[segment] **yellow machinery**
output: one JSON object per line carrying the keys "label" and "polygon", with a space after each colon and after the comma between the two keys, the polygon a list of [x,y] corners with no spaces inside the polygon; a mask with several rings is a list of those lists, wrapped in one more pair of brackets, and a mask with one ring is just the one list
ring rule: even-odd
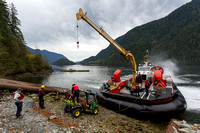
{"label": "yellow machinery", "polygon": [[82,9],[80,8],[78,13],[76,13],[77,20],[83,19],[84,20],[91,26],[101,35],[109,42],[119,51],[117,52],[120,52],[122,56],[126,59],[130,58],[131,62],[134,75],[133,74],[132,83],[132,88],[135,89],[136,83],[136,66],[135,59],[131,52],[129,51],[127,51],[123,48],[113,39],[101,28],[103,27],[100,27],[100,28],[96,25],[87,17],[87,13],[84,13]]}

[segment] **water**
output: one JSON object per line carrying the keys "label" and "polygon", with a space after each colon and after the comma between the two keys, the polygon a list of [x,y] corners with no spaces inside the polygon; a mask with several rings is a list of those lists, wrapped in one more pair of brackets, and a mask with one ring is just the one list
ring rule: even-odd
{"label": "water", "polygon": [[[83,90],[88,89],[95,91],[97,91],[103,83],[108,81],[113,74],[115,70],[120,69],[122,70],[121,76],[121,80],[124,80],[132,77],[132,72],[133,74],[131,67],[127,68],[128,67],[119,67],[97,66],[89,66],[75,65],[72,65],[68,66],[63,66],[62,68],[66,69],[85,70],[90,70],[90,72],[61,72],[57,70],[55,70],[52,74],[44,76],[45,77],[34,77],[27,79],[27,78],[23,81],[28,81],[30,82],[42,84],[50,86],[55,86],[65,88],[71,88],[72,84],[72,83],[76,83],[79,87],[79,88]],[[180,119],[183,119],[191,123],[200,123],[200,66],[178,66],[172,62],[168,61],[164,61],[166,62],[157,62],[157,65],[159,65],[163,67],[166,75],[170,75],[177,86],[186,99],[187,104],[187,108],[185,112],[185,113],[180,116]]]}

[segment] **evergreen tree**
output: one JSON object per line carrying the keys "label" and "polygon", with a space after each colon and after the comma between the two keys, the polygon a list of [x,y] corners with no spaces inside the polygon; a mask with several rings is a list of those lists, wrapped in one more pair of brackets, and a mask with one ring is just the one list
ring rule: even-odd
{"label": "evergreen tree", "polygon": [[13,3],[11,3],[10,6],[10,12],[9,16],[10,20],[10,29],[13,35],[17,37],[21,42],[24,42],[24,38],[22,33],[19,27],[20,25],[21,27],[21,22],[20,21],[17,17],[18,13],[17,14],[17,10]]}
{"label": "evergreen tree", "polygon": [[7,37],[8,37],[10,33],[9,32],[9,28],[8,23],[10,23],[9,16],[9,10],[7,5],[5,1],[1,0],[0,1],[0,34],[8,39]]}
{"label": "evergreen tree", "polygon": [[11,4],[9,9],[7,4],[4,0],[0,0],[0,75],[5,75],[5,76],[23,73],[26,72],[30,72],[34,73],[40,71],[44,69],[49,69],[49,65],[43,60],[41,55],[31,56],[30,55],[25,45],[25,43],[23,35],[19,27],[21,25],[20,21],[17,17],[18,14],[16,9],[13,3]]}

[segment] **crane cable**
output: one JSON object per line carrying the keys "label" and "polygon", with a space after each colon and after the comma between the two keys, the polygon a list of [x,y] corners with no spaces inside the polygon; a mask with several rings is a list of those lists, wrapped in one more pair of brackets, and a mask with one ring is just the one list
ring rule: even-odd
{"label": "crane cable", "polygon": [[77,22],[77,49],[79,49],[79,45],[78,36],[78,26],[79,28],[78,23],[78,19]]}

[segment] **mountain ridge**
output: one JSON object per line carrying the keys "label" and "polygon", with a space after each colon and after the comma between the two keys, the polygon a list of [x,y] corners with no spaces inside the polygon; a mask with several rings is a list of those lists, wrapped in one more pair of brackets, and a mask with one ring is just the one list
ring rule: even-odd
{"label": "mountain ridge", "polygon": [[[30,53],[32,53],[34,55],[41,54],[44,59],[48,60],[49,64],[53,64],[59,60],[60,60],[64,61],[65,63],[63,64],[67,65],[68,65],[68,63],[66,64],[66,61],[69,62],[70,66],[72,64],[74,64],[74,62],[69,60],[68,58],[61,54],[54,52],[49,51],[44,49],[44,50],[37,49],[33,49],[27,46],[28,49]],[[58,62],[62,63],[60,61]]]}
{"label": "mountain ridge", "polygon": [[[125,34],[117,38],[116,40],[122,47],[128,51],[132,51],[132,53],[135,57],[137,63],[141,63],[146,50],[147,48],[150,52],[151,56],[156,56],[163,52],[167,53],[167,59],[173,59],[177,60],[181,64],[200,64],[200,44],[198,43],[200,39],[200,0],[193,0],[192,1],[171,12],[169,15],[160,19],[152,21],[140,26],[138,26],[132,29]],[[96,56],[87,58],[81,62],[81,64],[88,65],[94,64],[99,65],[111,65],[124,66],[131,65],[130,61],[124,60],[113,46],[110,45],[106,48],[99,52]]]}

